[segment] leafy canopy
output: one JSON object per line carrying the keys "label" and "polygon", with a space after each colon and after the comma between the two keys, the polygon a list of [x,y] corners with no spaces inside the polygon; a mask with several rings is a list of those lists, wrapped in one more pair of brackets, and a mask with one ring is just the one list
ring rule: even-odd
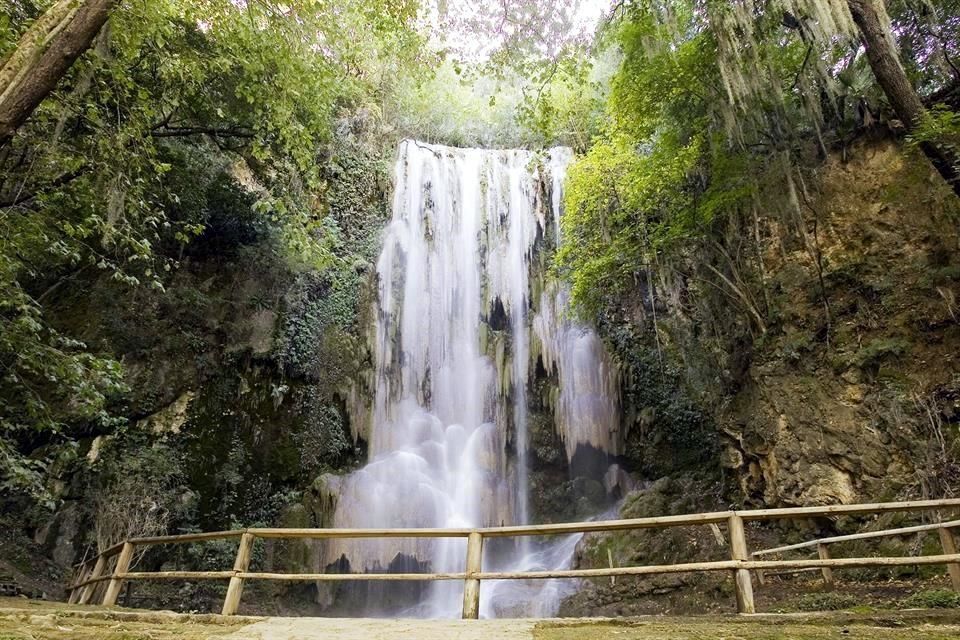
{"label": "leafy canopy", "polygon": [[[50,302],[90,278],[113,278],[123,296],[142,285],[162,291],[170,282],[188,243],[206,230],[212,211],[200,205],[202,192],[220,176],[254,196],[253,207],[275,238],[275,252],[291,263],[323,270],[337,262],[338,239],[323,201],[322,154],[342,114],[382,101],[391,69],[408,68],[411,78],[428,58],[417,24],[419,4],[411,0],[295,0],[291,2],[208,0],[131,0],[119,3],[107,27],[54,94],[46,100],[13,142],[0,151],[0,465],[3,471],[2,491],[25,490],[44,496],[43,470],[58,457],[73,450],[77,431],[109,432],[117,423],[107,409],[124,390],[121,366],[105,346],[87,344],[73,336],[84,334],[49,313]],[[21,0],[0,8],[0,54],[9,54],[23,30],[52,3]]]}
{"label": "leafy canopy", "polygon": [[[844,0],[630,0],[617,3],[599,45],[618,50],[621,57],[604,106],[603,127],[597,132],[585,156],[571,167],[562,232],[571,240],[558,254],[557,267],[572,280],[574,301],[590,313],[614,307],[654,263],[682,254],[707,241],[721,221],[753,207],[761,186],[772,176],[790,180],[794,166],[844,140],[883,112],[883,101],[864,54]],[[956,0],[888,3],[906,69],[924,95],[933,95],[960,82],[960,75],[953,62],[960,34]],[[935,111],[914,138],[932,136],[942,139],[955,128],[952,110]]]}

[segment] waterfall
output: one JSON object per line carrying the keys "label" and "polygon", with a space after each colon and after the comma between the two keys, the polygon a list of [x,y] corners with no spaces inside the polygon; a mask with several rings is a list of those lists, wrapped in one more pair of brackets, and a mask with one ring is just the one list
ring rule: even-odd
{"label": "waterfall", "polygon": [[[559,391],[553,406],[557,427],[571,461],[580,443],[608,453],[617,453],[617,374],[594,332],[568,318],[565,288],[554,283],[543,286],[544,274],[534,258],[558,239],[563,177],[573,154],[567,149],[552,149],[541,157],[531,151],[459,149],[407,141],[401,144],[395,168],[393,215],[377,265],[378,283],[375,336],[375,395],[370,415],[369,464],[337,482],[337,499],[332,524],[336,527],[471,527],[526,523],[530,518],[528,483],[528,389],[533,361],[559,380]],[[420,570],[463,571],[465,552],[464,540],[339,540],[326,543],[322,562],[356,571]],[[483,615],[510,614],[552,615],[564,588],[550,580],[515,585],[483,584],[481,596]],[[489,544],[485,551],[484,566],[521,568],[568,566],[576,536],[533,548],[524,540],[506,545]],[[424,588],[410,614],[453,617],[460,612],[462,583],[437,581]],[[535,606],[519,607],[521,601],[533,602]]]}

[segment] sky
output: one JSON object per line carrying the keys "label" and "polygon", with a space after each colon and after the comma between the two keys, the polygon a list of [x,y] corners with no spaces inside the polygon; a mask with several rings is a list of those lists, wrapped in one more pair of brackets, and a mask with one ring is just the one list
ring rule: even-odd
{"label": "sky", "polygon": [[595,30],[604,14],[611,8],[611,4],[610,0],[582,0],[575,16],[575,20],[580,28],[589,31]]}
{"label": "sky", "polygon": [[[437,0],[432,5],[428,21],[434,31],[438,46],[455,52],[464,59],[473,62],[484,62],[504,41],[503,31],[509,31],[512,27],[511,22],[503,19],[506,15],[524,22],[524,12],[533,8],[533,13],[538,16],[546,15],[551,10],[571,10],[572,22],[570,32],[559,37],[575,38],[592,35],[603,16],[611,7],[611,0]],[[478,38],[478,32],[488,31],[488,35]],[[535,11],[542,6],[542,12]]]}

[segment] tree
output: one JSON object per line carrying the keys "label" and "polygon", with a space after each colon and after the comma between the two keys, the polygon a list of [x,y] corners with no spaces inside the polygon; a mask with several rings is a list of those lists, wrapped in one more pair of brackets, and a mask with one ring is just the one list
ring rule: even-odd
{"label": "tree", "polygon": [[59,0],[26,32],[0,71],[0,147],[5,145],[58,83],[74,63],[91,45],[113,10],[117,0]]}
{"label": "tree", "polygon": [[323,271],[344,260],[343,241],[328,209],[325,170],[335,132],[349,114],[370,113],[372,120],[392,72],[416,79],[423,36],[414,28],[419,4],[411,0],[298,0],[282,3],[221,0],[156,0],[118,3],[105,0],[17,0],[0,7],[0,113],[4,114],[5,143],[0,150],[0,498],[27,494],[50,504],[51,471],[85,464],[77,454],[80,437],[116,434],[124,422],[125,373],[119,361],[125,351],[98,337],[96,323],[76,323],[60,306],[96,291],[110,290],[118,300],[159,299],[172,286],[191,241],[208,229],[256,228],[270,234],[263,248],[272,264]]}
{"label": "tree", "polygon": [[[748,270],[733,263],[758,251],[738,244],[755,236],[758,204],[770,210],[781,200],[816,265],[820,263],[816,237],[804,228],[803,187],[798,171],[819,162],[831,149],[844,148],[880,111],[884,101],[911,132],[910,139],[926,154],[952,189],[960,195],[955,152],[950,145],[960,130],[960,115],[945,109],[927,109],[921,96],[934,105],[960,84],[955,60],[960,38],[956,1],[890,2],[891,16],[882,0],[626,0],[617,4],[607,31],[623,57],[610,86],[606,122],[584,158],[571,167],[563,236],[572,240],[559,252],[558,265],[572,281],[575,300],[589,312],[613,308],[645,279],[647,265],[656,264],[661,275],[685,255],[718,255],[719,272],[697,274],[713,288],[735,299],[762,332],[764,266],[758,260],[758,286],[746,287],[736,275]],[[732,250],[717,229],[747,229],[734,238]]]}
{"label": "tree", "polygon": [[[847,0],[854,21],[858,27],[871,69],[894,111],[908,130],[913,130],[921,124],[926,113],[926,109],[906,73],[895,48],[893,35],[882,19],[877,4],[884,0]],[[960,160],[946,149],[930,141],[922,141],[920,147],[940,174],[960,197]]]}

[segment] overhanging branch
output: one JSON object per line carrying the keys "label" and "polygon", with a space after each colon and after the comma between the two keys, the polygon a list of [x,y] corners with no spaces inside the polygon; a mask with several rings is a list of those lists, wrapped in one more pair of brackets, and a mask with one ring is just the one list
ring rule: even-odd
{"label": "overhanging branch", "polygon": [[149,137],[159,138],[172,137],[187,137],[197,135],[207,135],[215,137],[226,137],[250,139],[254,137],[254,133],[241,127],[230,127],[226,128],[208,127],[170,127],[164,124],[148,132]]}

